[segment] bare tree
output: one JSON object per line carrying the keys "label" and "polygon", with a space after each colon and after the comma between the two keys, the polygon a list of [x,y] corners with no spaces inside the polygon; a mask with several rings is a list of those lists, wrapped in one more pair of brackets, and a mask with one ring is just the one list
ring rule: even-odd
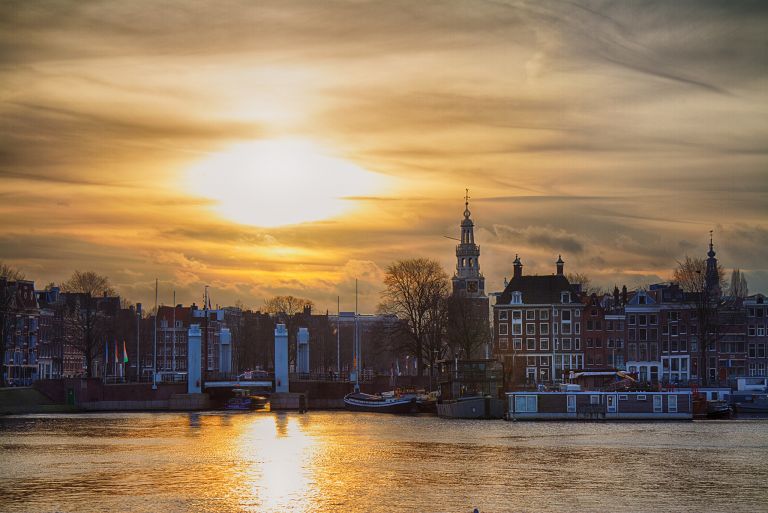
{"label": "bare tree", "polygon": [[733,298],[746,298],[748,295],[748,284],[745,275],[737,268],[732,271],[730,283],[729,296]]}
{"label": "bare tree", "polygon": [[566,277],[570,284],[581,284],[581,291],[588,296],[594,294],[600,296],[604,294],[604,289],[598,286],[593,285],[591,278],[583,273],[567,273]]}
{"label": "bare tree", "polygon": [[693,306],[695,310],[698,334],[700,339],[699,352],[701,359],[700,376],[703,375],[703,382],[709,385],[709,377],[704,370],[710,351],[715,351],[717,342],[722,336],[722,311],[725,306],[720,293],[727,285],[724,279],[724,270],[718,265],[716,270],[717,274],[715,281],[707,280],[707,264],[706,259],[686,256],[683,261],[678,261],[678,266],[673,272],[673,280],[678,283],[686,294],[686,298]]}
{"label": "bare tree", "polygon": [[448,316],[447,335],[448,342],[455,358],[462,354],[462,358],[469,359],[473,358],[479,349],[489,342],[490,334],[490,327],[487,312],[488,307],[484,301],[458,296],[450,296],[447,301]]}
{"label": "bare tree", "polygon": [[384,281],[385,289],[381,294],[382,302],[379,306],[380,313],[393,314],[405,322],[401,325],[407,332],[409,344],[408,350],[417,358],[417,367],[421,376],[424,368],[423,361],[425,355],[431,363],[433,359],[432,352],[439,350],[445,325],[445,299],[449,291],[448,276],[437,261],[424,258],[416,258],[397,261],[387,267]]}
{"label": "bare tree", "polygon": [[288,333],[289,353],[290,363],[295,365],[296,361],[296,333],[298,328],[297,315],[303,313],[306,309],[310,309],[314,307],[314,303],[309,299],[296,297],[289,295],[284,295],[280,296],[275,296],[266,300],[264,305],[265,311],[275,316],[278,322],[285,324]]}
{"label": "bare tree", "polygon": [[7,348],[7,343],[8,335],[12,332],[15,315],[15,311],[17,307],[17,286],[10,284],[24,279],[24,274],[17,269],[0,261],[0,387],[5,387],[5,374],[2,369],[5,363],[5,355]]}
{"label": "bare tree", "polygon": [[82,272],[76,270],[68,280],[61,284],[62,291],[69,294],[65,321],[70,344],[82,353],[85,360],[87,377],[93,377],[93,363],[101,349],[101,336],[104,330],[104,319],[98,308],[97,299],[103,296],[113,296],[115,292],[110,283],[108,278],[91,271]]}

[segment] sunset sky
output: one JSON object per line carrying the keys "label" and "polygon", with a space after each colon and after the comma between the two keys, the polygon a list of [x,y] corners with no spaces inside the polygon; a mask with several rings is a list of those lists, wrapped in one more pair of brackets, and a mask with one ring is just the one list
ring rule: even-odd
{"label": "sunset sky", "polygon": [[199,302],[208,283],[214,303],[259,307],[267,296],[289,293],[314,299],[319,309],[354,308],[354,279],[359,277],[362,310],[375,309],[385,266],[400,257],[435,257],[452,274],[455,242],[443,236],[457,237],[467,187],[488,291],[500,290],[518,252],[528,273],[552,273],[559,253],[570,271],[586,272],[599,286],[644,285],[668,279],[679,258],[704,255],[712,228],[721,265],[746,271],[751,293],[768,289],[768,2],[523,2],[501,0],[438,2],[215,1],[133,2],[34,1],[2,2],[0,10],[0,259],[21,269],[40,286],[67,278],[75,268],[107,274],[126,299],[152,304],[155,276],[160,279],[161,301],[170,304],[173,287],[180,303]]}

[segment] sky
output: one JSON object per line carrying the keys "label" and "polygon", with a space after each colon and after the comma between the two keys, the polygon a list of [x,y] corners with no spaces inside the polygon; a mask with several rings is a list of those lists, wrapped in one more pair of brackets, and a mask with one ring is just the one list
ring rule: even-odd
{"label": "sky", "polygon": [[386,266],[399,259],[420,256],[438,259],[450,275],[455,267],[454,245],[468,187],[487,291],[500,291],[518,253],[528,274],[551,274],[561,253],[567,272],[585,272],[598,286],[642,286],[669,279],[678,259],[705,255],[711,229],[721,265],[745,271],[751,292],[768,291],[768,2],[689,1],[579,2],[518,1],[182,1],[134,2],[7,1],[0,7],[0,260],[19,268],[40,287],[65,280],[75,269],[105,273],[125,299],[152,305],[157,277],[161,303],[200,301],[207,284],[214,303],[259,308],[268,296],[290,294],[313,299],[318,310],[353,310],[356,278],[361,311],[375,311]]}

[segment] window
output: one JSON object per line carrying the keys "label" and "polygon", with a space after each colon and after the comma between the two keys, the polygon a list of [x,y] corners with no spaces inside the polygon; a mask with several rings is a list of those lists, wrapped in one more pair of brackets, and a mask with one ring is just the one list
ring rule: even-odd
{"label": "window", "polygon": [[558,333],[558,324],[553,324],[553,334],[557,335]]}
{"label": "window", "polygon": [[513,324],[513,334],[516,335],[522,335],[522,325],[520,324]]}
{"label": "window", "polygon": [[575,338],[574,341],[575,346],[575,350],[580,350],[581,348],[580,342],[580,338]]}
{"label": "window", "polygon": [[563,338],[562,341],[562,346],[563,350],[571,350],[571,339],[569,338]]}
{"label": "window", "polygon": [[540,366],[545,367],[551,366],[550,365],[550,363],[549,356],[540,356]]}
{"label": "window", "polygon": [[507,310],[500,310],[499,313],[499,320],[508,320],[509,311]]}
{"label": "window", "polygon": [[549,333],[549,324],[547,323],[540,323],[539,326],[539,330],[541,335],[548,335]]}
{"label": "window", "polygon": [[535,310],[526,310],[526,320],[535,320]]}
{"label": "window", "polygon": [[513,346],[514,350],[522,350],[522,339],[520,338],[514,338],[513,341]]}
{"label": "window", "polygon": [[653,408],[655,413],[660,412],[662,412],[662,408],[663,398],[661,395],[653,395]]}
{"label": "window", "polygon": [[527,350],[535,350],[536,348],[536,339],[534,338],[527,338],[526,340],[526,344]]}
{"label": "window", "polygon": [[533,323],[526,323],[526,335],[535,335],[536,332],[535,327],[536,325]]}
{"label": "window", "polygon": [[636,315],[630,315],[629,318],[629,324],[631,325],[635,325],[636,323]]}
{"label": "window", "polygon": [[589,331],[593,330],[593,321],[589,320],[587,322],[587,328],[585,328]]}
{"label": "window", "polygon": [[520,291],[513,291],[512,294],[511,304],[522,304],[522,295]]}
{"label": "window", "polygon": [[642,314],[638,316],[638,320],[640,325],[643,326],[647,325],[647,316]]}
{"label": "window", "polygon": [[672,413],[676,413],[677,411],[677,401],[678,397],[675,395],[671,395],[669,396],[668,397],[668,412]]}
{"label": "window", "polygon": [[563,322],[569,322],[571,319],[571,311],[569,310],[563,310],[562,313],[561,317]]}
{"label": "window", "polygon": [[562,324],[561,333],[564,334],[570,334],[571,332],[571,325],[568,323],[564,323]]}
{"label": "window", "polygon": [[506,323],[500,323],[499,326],[499,335],[507,335],[509,334],[508,327],[509,329],[509,325]]}
{"label": "window", "polygon": [[647,399],[646,395],[637,395],[637,401],[646,401]]}
{"label": "window", "polygon": [[748,310],[748,316],[751,317],[755,317],[755,308],[753,307],[749,307]]}
{"label": "window", "polygon": [[499,349],[502,350],[508,350],[509,343],[509,339],[506,337],[503,337],[499,338]]}
{"label": "window", "polygon": [[531,366],[535,366],[537,360],[535,356],[527,356],[526,359],[526,365],[530,367]]}
{"label": "window", "polygon": [[512,316],[513,320],[518,321],[522,319],[522,312],[519,310],[515,310],[512,312]]}
{"label": "window", "polygon": [[592,348],[593,346],[593,339],[590,337],[588,337],[587,340],[587,348]]}
{"label": "window", "polygon": [[575,309],[575,316],[576,318],[580,318],[581,310],[577,309],[576,311]]}
{"label": "window", "polygon": [[655,315],[650,315],[649,317],[650,321],[649,321],[651,325],[656,325],[657,323],[657,316]]}
{"label": "window", "polygon": [[549,318],[549,311],[547,310],[540,310],[539,312],[539,316],[540,320],[548,320]]}
{"label": "window", "polygon": [[602,348],[602,341],[601,337],[597,337],[595,340],[595,347],[598,348]]}
{"label": "window", "polygon": [[755,326],[754,325],[750,325],[748,328],[748,336],[755,336],[756,334]]}
{"label": "window", "polygon": [[590,395],[590,404],[593,405],[599,405],[600,403],[600,396],[598,395]]}
{"label": "window", "polygon": [[619,401],[624,401],[628,400],[628,395],[624,394],[622,394],[618,396]]}
{"label": "window", "polygon": [[570,303],[570,293],[568,292],[562,292],[561,295],[561,303]]}
{"label": "window", "polygon": [[567,395],[567,412],[570,413],[575,413],[576,411],[576,396],[574,395]]}
{"label": "window", "polygon": [[542,351],[548,351],[549,349],[549,339],[547,338],[541,338],[540,341],[540,347]]}
{"label": "window", "polygon": [[757,336],[761,337],[765,335],[765,330],[764,326],[758,326],[757,329]]}
{"label": "window", "polygon": [[581,323],[577,322],[575,324],[575,334],[580,334],[580,324]]}
{"label": "window", "polygon": [[515,412],[520,413],[537,413],[537,395],[515,395]]}

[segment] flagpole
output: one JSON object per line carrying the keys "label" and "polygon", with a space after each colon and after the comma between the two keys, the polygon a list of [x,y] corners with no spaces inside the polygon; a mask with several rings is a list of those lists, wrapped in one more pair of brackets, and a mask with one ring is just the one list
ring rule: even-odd
{"label": "flagpole", "polygon": [[340,296],[337,296],[337,321],[336,325],[337,337],[337,376],[340,376],[341,367],[340,364]]}
{"label": "flagpole", "polygon": [[175,318],[176,302],[176,293],[174,289],[173,294],[173,312],[172,341],[172,369],[175,374],[176,368],[176,354],[175,350],[176,342],[176,328],[175,324],[176,316]]}
{"label": "flagpole", "polygon": [[153,342],[153,368],[152,389],[155,390],[157,389],[157,328],[158,306],[158,280],[156,277],[155,298],[155,314],[154,319]]}

